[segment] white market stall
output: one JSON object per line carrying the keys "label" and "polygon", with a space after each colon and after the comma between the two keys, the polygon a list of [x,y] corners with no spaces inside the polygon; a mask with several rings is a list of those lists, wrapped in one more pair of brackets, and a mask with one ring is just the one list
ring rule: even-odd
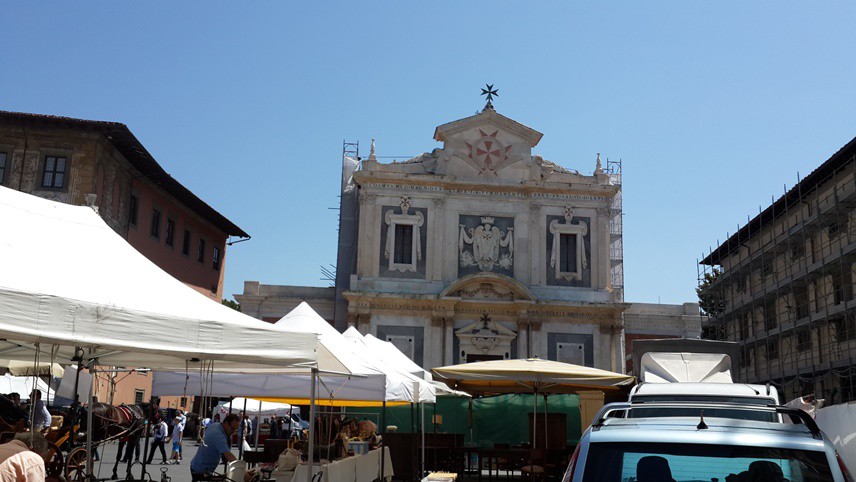
{"label": "white market stall", "polygon": [[169,275],[138,252],[108,226],[92,208],[58,203],[0,186],[0,267],[0,356],[7,359],[27,360],[34,364],[83,362],[90,365],[130,366],[160,369],[243,369],[315,363],[315,336],[303,333],[286,334],[261,321],[242,314],[204,296]]}
{"label": "white market stall", "polygon": [[[228,396],[241,395],[269,401],[278,401],[301,405],[310,405],[310,446],[314,446],[315,436],[314,431],[317,406],[336,407],[384,406],[388,404],[404,404],[422,401],[435,402],[435,386],[416,376],[400,372],[377,359],[367,347],[343,336],[304,302],[273,325],[291,332],[312,333],[318,337],[317,367],[310,369],[299,367],[260,370],[253,373],[217,373],[207,383],[207,393],[213,396]],[[199,387],[204,379],[194,374],[161,372],[155,374],[153,381],[153,395],[173,395],[186,384]]]}

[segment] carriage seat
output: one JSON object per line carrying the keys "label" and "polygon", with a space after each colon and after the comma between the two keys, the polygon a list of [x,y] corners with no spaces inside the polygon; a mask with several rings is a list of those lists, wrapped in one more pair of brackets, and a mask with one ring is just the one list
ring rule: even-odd
{"label": "carriage seat", "polygon": [[64,421],[64,417],[60,415],[51,415],[51,422],[49,428],[50,431],[55,431],[60,430],[63,426]]}

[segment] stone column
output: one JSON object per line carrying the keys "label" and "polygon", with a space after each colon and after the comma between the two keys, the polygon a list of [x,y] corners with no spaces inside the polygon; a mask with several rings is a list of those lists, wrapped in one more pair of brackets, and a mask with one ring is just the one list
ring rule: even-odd
{"label": "stone column", "polygon": [[518,358],[528,358],[531,356],[528,348],[529,340],[528,333],[530,322],[521,320],[517,322],[517,344],[518,342],[517,354]]}
{"label": "stone column", "polygon": [[372,255],[372,250],[376,248],[374,241],[376,237],[374,219],[375,203],[376,195],[361,192],[359,196],[359,202],[360,208],[359,212],[358,233],[358,253],[356,274],[360,277],[370,276],[374,271],[371,264],[374,259]]}

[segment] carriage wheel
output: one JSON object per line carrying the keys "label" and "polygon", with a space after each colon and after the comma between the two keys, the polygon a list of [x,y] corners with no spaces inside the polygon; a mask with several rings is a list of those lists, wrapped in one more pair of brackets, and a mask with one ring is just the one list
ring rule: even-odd
{"label": "carriage wheel", "polygon": [[63,477],[65,465],[61,450],[56,443],[48,442],[49,448],[48,455],[45,457],[46,461],[46,473],[48,477],[59,478]]}
{"label": "carriage wheel", "polygon": [[88,454],[85,447],[76,447],[67,456],[65,464],[65,477],[68,482],[83,482],[86,478]]}

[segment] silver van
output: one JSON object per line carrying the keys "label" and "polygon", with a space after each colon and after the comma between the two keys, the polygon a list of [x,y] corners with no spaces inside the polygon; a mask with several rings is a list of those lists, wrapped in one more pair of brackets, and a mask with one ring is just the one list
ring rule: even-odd
{"label": "silver van", "polygon": [[[582,436],[563,478],[563,482],[825,482],[853,482],[829,441],[824,438],[813,419],[800,410],[778,406],[743,407],[747,410],[768,412],[787,417],[798,423],[786,423],[699,416],[682,417],[626,418],[600,417]],[[607,405],[601,413],[606,414],[627,409],[628,402]]]}

